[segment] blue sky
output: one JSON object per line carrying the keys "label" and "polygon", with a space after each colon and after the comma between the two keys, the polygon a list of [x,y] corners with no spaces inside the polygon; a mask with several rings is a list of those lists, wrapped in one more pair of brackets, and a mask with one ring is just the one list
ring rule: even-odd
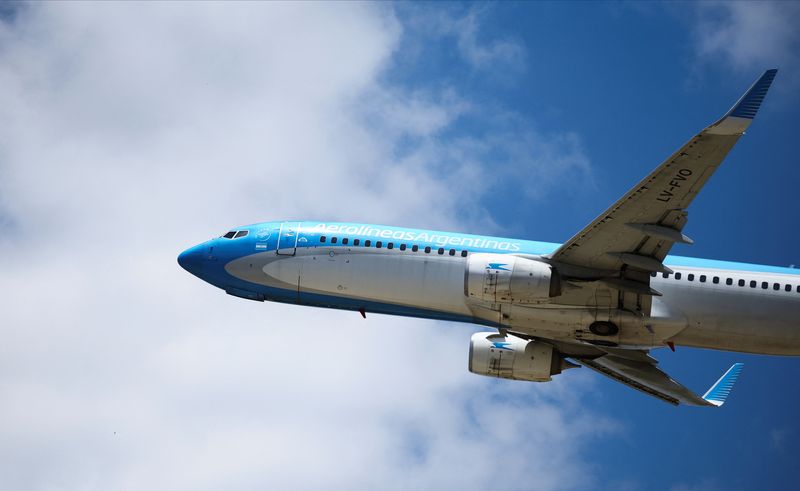
{"label": "blue sky", "polygon": [[[799,263],[796,226],[800,211],[793,198],[800,175],[795,137],[800,106],[798,95],[798,35],[787,36],[775,47],[745,28],[739,32],[764,51],[752,53],[707,52],[699,27],[712,19],[721,31],[739,15],[765,15],[758,5],[738,5],[744,12],[731,13],[722,4],[700,8],[687,4],[641,6],[616,3],[508,3],[449,7],[458,14],[479,19],[475,37],[486,43],[507,43],[510,47],[490,66],[477,68],[455,55],[449,42],[429,45],[424,55],[397,63],[388,76],[414,87],[450,86],[485,107],[501,108],[538,129],[546,138],[568,133],[575,135],[590,166],[576,183],[564,174],[533,200],[524,192],[537,177],[535,170],[524,180],[499,179],[480,199],[502,232],[531,239],[560,242],[567,239],[698,131],[722,115],[765,69],[776,67],[780,73],[758,118],[693,205],[686,232],[696,240],[693,246],[675,247],[674,254],[785,266]],[[658,352],[664,370],[700,393],[736,360],[745,362],[746,369],[730,403],[719,411],[673,408],[606,380],[584,401],[622,422],[625,429],[621,433],[594,443],[588,452],[599,473],[596,489],[661,489],[675,482],[675,489],[785,489],[799,485],[793,460],[799,451],[796,415],[800,409],[800,393],[796,390],[800,367],[796,359],[679,349],[677,353]],[[450,126],[444,138],[460,138],[498,130],[478,109]],[[490,152],[483,163],[490,174],[495,171]],[[781,13],[800,21],[796,6]],[[521,165],[500,159],[500,166]],[[408,16],[423,15],[414,7]]]}
{"label": "blue sky", "polygon": [[744,361],[744,373],[723,409],[675,408],[584,370],[572,370],[543,385],[475,377],[465,369],[469,336],[478,329],[468,325],[322,310],[249,302],[229,297],[185,274],[174,261],[178,251],[240,224],[283,219],[340,220],[502,235],[552,242],[565,241],[705,125],[717,119],[766,68],[780,71],[755,122],[693,204],[686,232],[696,244],[674,248],[675,254],[785,266],[797,263],[796,136],[800,74],[800,9],[791,3],[368,3],[110,4],[52,2],[0,7],[0,230],[0,337],[0,487],[11,489],[332,489],[536,489],[697,491],[796,488],[799,360],[685,349],[655,353],[666,372],[701,393],[733,362]]}

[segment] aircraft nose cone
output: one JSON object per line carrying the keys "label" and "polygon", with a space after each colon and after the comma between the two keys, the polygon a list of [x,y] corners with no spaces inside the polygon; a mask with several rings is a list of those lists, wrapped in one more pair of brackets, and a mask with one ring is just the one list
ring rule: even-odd
{"label": "aircraft nose cone", "polygon": [[190,273],[197,275],[199,273],[203,264],[203,255],[200,246],[195,246],[183,251],[178,257],[178,262],[181,267]]}

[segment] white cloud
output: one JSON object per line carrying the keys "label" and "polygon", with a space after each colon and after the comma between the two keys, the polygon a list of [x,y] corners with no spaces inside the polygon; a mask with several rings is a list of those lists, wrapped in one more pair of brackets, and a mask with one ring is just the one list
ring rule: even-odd
{"label": "white cloud", "polygon": [[473,6],[466,10],[459,6],[447,5],[434,8],[416,8],[408,13],[408,23],[413,29],[433,38],[444,38],[452,40],[453,44],[451,50],[463,59],[472,70],[517,73],[527,67],[526,50],[522,44],[511,37],[488,39],[481,35],[481,18],[490,11],[491,7],[484,5],[479,7]]}
{"label": "white cloud", "polygon": [[729,64],[738,71],[762,70],[775,67],[790,70],[795,78],[798,65],[798,48],[800,48],[800,34],[796,28],[800,19],[800,5],[793,2],[705,2],[697,4],[698,17],[694,29],[700,58],[705,61],[718,59]]}
{"label": "white cloud", "polygon": [[771,430],[769,434],[770,440],[770,444],[771,448],[775,450],[782,451],[788,436],[791,434],[791,430],[784,428],[776,428]]}
{"label": "white cloud", "polygon": [[524,65],[525,59],[525,52],[519,44],[509,39],[502,39],[493,41],[488,44],[482,43],[478,40],[479,27],[478,12],[472,8],[466,15],[452,22],[452,29],[456,36],[459,49],[462,55],[476,68],[488,68],[496,65],[498,61],[514,65]]}
{"label": "white cloud", "polygon": [[[484,172],[481,159],[436,161],[475,145],[487,154],[518,134],[489,135],[468,142],[440,135],[477,106],[450,88],[440,92],[414,91],[380,80],[405,31],[391,9],[367,4],[107,4],[45,3],[26,6],[12,23],[0,23],[0,208],[6,217],[0,249],[0,336],[0,451],[4,489],[190,489],[488,487],[501,466],[505,488],[565,489],[590,482],[581,453],[587,437],[613,430],[615,424],[581,407],[579,393],[591,389],[592,374],[571,372],[551,384],[535,385],[487,380],[466,373],[467,341],[474,327],[377,316],[249,302],[227,296],[178,269],[174,257],[183,248],[237,224],[281,218],[336,218],[448,228],[491,224],[489,213],[476,204],[465,207],[459,191]],[[556,160],[574,147],[568,141],[541,152]],[[420,145],[397,154],[405,137]],[[524,126],[535,150],[537,133]]]}
{"label": "white cloud", "polygon": [[714,491],[719,489],[714,479],[705,479],[698,482],[690,483],[691,484],[683,483],[679,483],[674,485],[669,488],[669,491]]}

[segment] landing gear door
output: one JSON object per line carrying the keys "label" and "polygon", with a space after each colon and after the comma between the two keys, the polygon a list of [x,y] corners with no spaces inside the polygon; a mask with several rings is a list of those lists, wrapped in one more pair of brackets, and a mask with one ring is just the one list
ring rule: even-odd
{"label": "landing gear door", "polygon": [[276,251],[278,255],[295,255],[299,232],[299,222],[282,222],[279,234],[277,250]]}

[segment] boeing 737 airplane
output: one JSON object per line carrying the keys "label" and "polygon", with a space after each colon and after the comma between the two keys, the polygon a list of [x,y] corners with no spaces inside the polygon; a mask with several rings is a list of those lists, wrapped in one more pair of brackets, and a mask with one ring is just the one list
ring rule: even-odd
{"label": "boeing 737 airplane", "polygon": [[599,216],[564,244],[364,224],[303,221],[268,222],[238,227],[214,239],[188,249],[177,258],[180,265],[194,275],[236,297],[356,311],[474,323],[498,329],[473,334],[469,351],[469,370],[478,374],[518,380],[543,382],[569,368],[581,365],[674,405],[722,406],[743,366],[737,362],[701,397],[661,372],[649,351],[653,348],[683,346],[761,354],[800,355],[800,271],[788,268],[671,256],[667,255],[674,243],[693,243],[682,231],[687,223],[687,208],[753,120],[777,72],[768,69],[723,118],[702,130]]}

